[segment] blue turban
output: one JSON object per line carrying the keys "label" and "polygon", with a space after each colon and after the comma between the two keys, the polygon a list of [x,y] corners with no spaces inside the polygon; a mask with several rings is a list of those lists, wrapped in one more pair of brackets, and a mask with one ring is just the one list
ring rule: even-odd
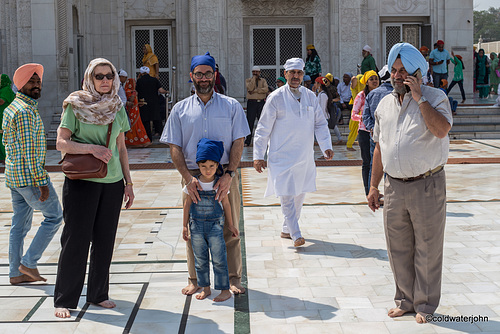
{"label": "blue turban", "polygon": [[202,138],[197,144],[196,163],[200,161],[207,160],[211,160],[219,163],[221,159],[224,152],[223,142],[219,141],[211,140],[206,138]]}
{"label": "blue turban", "polygon": [[406,71],[411,75],[418,69],[420,69],[423,76],[425,76],[428,70],[428,63],[419,50],[412,45],[408,43],[396,43],[389,52],[387,65],[389,70],[391,70],[393,64],[399,55],[401,56],[401,60]]}
{"label": "blue turban", "polygon": [[194,68],[200,65],[207,65],[211,67],[212,67],[213,71],[215,71],[215,59],[211,56],[209,52],[205,52],[207,53],[204,55],[197,55],[192,57],[190,71],[193,72]]}
{"label": "blue turban", "polygon": [[303,80],[304,81],[311,81],[311,77],[308,75],[304,75]]}

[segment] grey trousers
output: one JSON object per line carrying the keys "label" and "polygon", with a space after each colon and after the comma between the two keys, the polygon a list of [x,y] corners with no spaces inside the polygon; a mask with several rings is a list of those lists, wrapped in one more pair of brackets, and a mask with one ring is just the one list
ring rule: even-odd
{"label": "grey trousers", "polygon": [[410,182],[404,182],[388,176],[385,179],[384,204],[383,214],[388,254],[396,285],[395,302],[400,309],[410,312],[420,312],[432,314],[438,306],[441,293],[441,282],[444,234],[446,215],[446,178],[444,169],[430,177]]}

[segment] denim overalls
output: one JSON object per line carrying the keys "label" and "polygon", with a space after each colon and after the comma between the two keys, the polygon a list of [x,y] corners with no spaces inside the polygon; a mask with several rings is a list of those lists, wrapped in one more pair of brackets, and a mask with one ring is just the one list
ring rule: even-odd
{"label": "denim overalls", "polygon": [[[209,191],[198,191],[200,198],[197,204],[192,203],[190,209],[190,216],[189,223],[192,247],[193,249],[198,286],[202,287],[206,287],[210,286],[209,262],[209,248],[212,257],[212,261],[214,272],[214,288],[218,290],[225,290],[229,289],[229,280],[227,262],[226,248],[223,235],[224,217],[224,211],[221,203],[215,200],[216,190]],[[219,176],[215,175],[214,184],[218,182]],[[196,176],[197,180],[200,177]]]}

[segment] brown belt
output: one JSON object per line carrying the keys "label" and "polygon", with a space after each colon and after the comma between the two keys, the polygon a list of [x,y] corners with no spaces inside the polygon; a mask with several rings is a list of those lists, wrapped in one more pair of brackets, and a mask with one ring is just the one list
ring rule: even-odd
{"label": "brown belt", "polygon": [[396,180],[406,182],[410,182],[425,178],[426,178],[435,174],[442,170],[445,167],[442,165],[435,168],[420,175],[414,177],[404,178],[395,178],[391,176],[391,178],[395,179]]}

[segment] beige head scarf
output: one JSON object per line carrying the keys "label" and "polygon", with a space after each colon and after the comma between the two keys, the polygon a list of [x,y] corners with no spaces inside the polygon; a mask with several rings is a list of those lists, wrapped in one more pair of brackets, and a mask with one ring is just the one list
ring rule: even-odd
{"label": "beige head scarf", "polygon": [[[63,102],[63,113],[67,106],[71,104],[76,117],[80,122],[88,124],[105,125],[113,122],[117,113],[122,106],[122,102],[117,93],[118,93],[120,82],[116,69],[112,63],[106,59],[102,58],[96,58],[89,63],[84,75],[83,90],[77,91],[70,94]],[[102,94],[96,91],[93,81],[94,70],[97,65],[109,65],[114,73],[113,85],[110,93]]]}

